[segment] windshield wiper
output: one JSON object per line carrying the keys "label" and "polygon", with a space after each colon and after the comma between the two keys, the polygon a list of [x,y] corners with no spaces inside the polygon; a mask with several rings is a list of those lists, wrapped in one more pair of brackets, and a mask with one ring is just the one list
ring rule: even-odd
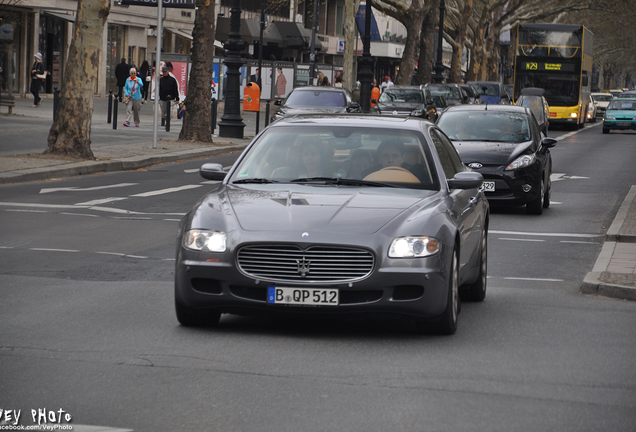
{"label": "windshield wiper", "polygon": [[299,178],[290,181],[292,182],[299,183],[322,182],[325,184],[333,185],[332,184],[338,185],[355,186],[363,186],[386,187],[396,187],[393,185],[384,183],[369,181],[353,179],[347,179],[335,177],[315,177],[311,178]]}
{"label": "windshield wiper", "polygon": [[255,183],[260,184],[277,183],[277,181],[272,180],[264,178],[247,178],[249,179],[244,179],[236,180],[231,183],[236,184],[240,184]]}

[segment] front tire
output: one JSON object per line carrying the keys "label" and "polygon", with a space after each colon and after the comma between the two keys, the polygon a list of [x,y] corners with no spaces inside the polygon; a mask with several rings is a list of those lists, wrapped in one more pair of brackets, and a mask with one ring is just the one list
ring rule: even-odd
{"label": "front tire", "polygon": [[543,211],[544,205],[544,182],[542,178],[541,180],[539,190],[539,192],[536,198],[526,204],[526,210],[527,214],[537,215],[541,215]]}
{"label": "front tire", "polygon": [[451,335],[456,333],[458,320],[458,316],[460,309],[459,289],[458,284],[459,279],[458,258],[458,253],[454,249],[451,261],[451,267],[449,271],[449,287],[448,291],[447,304],[446,308],[439,319],[433,322],[428,322],[420,321],[416,322],[417,328],[421,333],[432,333],[442,335]]}
{"label": "front tire", "polygon": [[467,301],[480,302],[484,300],[486,296],[487,278],[487,227],[482,236],[480,247],[479,277],[476,281],[460,292],[462,301]]}

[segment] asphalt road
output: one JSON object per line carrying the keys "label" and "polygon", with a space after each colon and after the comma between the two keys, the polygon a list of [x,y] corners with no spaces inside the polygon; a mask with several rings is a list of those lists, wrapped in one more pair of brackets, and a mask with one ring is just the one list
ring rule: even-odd
{"label": "asphalt road", "polygon": [[[540,216],[528,216],[523,209],[493,210],[490,227],[488,296],[482,304],[462,304],[458,333],[452,337],[418,336],[407,322],[274,320],[224,316],[217,330],[181,328],[174,317],[172,283],[176,230],[181,215],[213,186],[195,173],[202,161],[163,165],[133,172],[112,173],[0,187],[0,317],[0,407],[22,411],[22,424],[31,424],[31,409],[63,410],[73,416],[72,424],[150,431],[548,431],[636,431],[636,303],[581,295],[577,291],[601,250],[603,236],[631,185],[636,184],[634,132],[603,134],[597,125],[570,135],[568,131],[552,131],[561,140],[553,150],[553,204]],[[236,156],[230,155],[213,160],[228,167]]]}

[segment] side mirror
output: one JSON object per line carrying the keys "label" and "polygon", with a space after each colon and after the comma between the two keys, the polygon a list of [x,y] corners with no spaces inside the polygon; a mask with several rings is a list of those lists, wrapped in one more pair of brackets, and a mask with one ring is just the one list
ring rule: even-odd
{"label": "side mirror", "polygon": [[200,169],[200,174],[204,179],[209,180],[214,180],[221,181],[225,179],[227,173],[223,171],[222,165],[217,163],[208,163],[203,165]]}
{"label": "side mirror", "polygon": [[[353,110],[359,110],[360,108],[360,104],[357,102],[352,102],[350,105],[350,109]],[[374,101],[373,99],[372,102]]]}
{"label": "side mirror", "polygon": [[274,105],[280,106],[281,104],[282,106],[282,101],[281,99],[277,99],[274,101]]}
{"label": "side mirror", "polygon": [[555,139],[546,137],[541,140],[541,146],[544,148],[550,148],[554,147],[557,143],[558,141]]}
{"label": "side mirror", "polygon": [[447,182],[450,189],[473,189],[481,187],[484,181],[483,177],[480,173],[468,171],[456,173],[452,179],[448,179]]}

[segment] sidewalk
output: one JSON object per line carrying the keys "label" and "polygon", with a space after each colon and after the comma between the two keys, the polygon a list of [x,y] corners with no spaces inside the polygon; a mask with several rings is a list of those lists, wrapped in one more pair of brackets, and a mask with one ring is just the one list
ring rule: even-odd
{"label": "sidewalk", "polygon": [[[91,148],[97,160],[79,162],[42,156],[38,154],[15,154],[0,156],[0,185],[32,181],[39,181],[71,176],[110,171],[132,170],[159,164],[214,156],[225,153],[242,151],[251,139],[255,123],[250,123],[256,113],[244,113],[246,139],[221,138],[213,135],[214,144],[210,145],[176,141],[177,133],[162,134],[163,138],[158,141],[156,150],[152,148],[152,132],[149,138],[122,142],[116,133],[108,142]],[[636,186],[632,186],[607,233],[605,243],[592,271],[586,275],[580,289],[580,293],[636,301]],[[52,123],[52,101],[46,111],[44,100],[41,108],[31,109],[32,100],[17,98],[13,115],[38,119],[36,123],[49,127]],[[93,129],[105,130],[107,110],[103,99],[96,99],[93,121]],[[150,109],[144,108],[143,124],[152,124]],[[181,121],[173,121],[171,129],[178,132],[181,127]],[[0,120],[8,119],[6,106],[2,111]],[[264,104],[262,104],[261,121],[264,117]],[[222,105],[218,117],[222,116]]]}

